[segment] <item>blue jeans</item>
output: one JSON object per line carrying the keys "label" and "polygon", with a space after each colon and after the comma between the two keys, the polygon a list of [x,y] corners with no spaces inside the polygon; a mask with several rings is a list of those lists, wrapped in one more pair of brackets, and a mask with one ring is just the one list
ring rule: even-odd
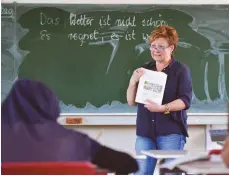
{"label": "blue jeans", "polygon": [[[136,153],[137,154],[141,154],[141,151],[144,150],[157,150],[155,149],[164,150],[183,150],[184,146],[186,142],[186,137],[183,135],[175,134],[171,134],[166,136],[161,136],[157,137],[156,141],[154,141],[151,139],[146,137],[138,136],[137,135],[135,147]],[[135,174],[140,175],[153,175],[157,161],[157,159],[150,157],[147,156],[146,159],[140,159],[138,160],[139,168],[138,172]]]}

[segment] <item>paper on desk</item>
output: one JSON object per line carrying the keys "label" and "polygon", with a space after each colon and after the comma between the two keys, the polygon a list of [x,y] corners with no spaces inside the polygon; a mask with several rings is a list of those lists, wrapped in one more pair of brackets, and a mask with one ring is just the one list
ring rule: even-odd
{"label": "paper on desk", "polygon": [[147,104],[147,101],[145,100],[149,99],[156,103],[160,105],[162,104],[162,100],[164,95],[165,86],[166,84],[167,76],[165,73],[161,72],[152,71],[147,69],[144,69],[144,75],[140,78],[138,86],[138,88],[135,101],[139,103],[146,104]]}

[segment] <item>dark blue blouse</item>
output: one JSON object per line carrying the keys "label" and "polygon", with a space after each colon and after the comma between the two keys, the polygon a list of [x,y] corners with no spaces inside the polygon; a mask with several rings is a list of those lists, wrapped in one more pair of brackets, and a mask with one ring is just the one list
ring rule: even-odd
{"label": "dark blue blouse", "polygon": [[[182,134],[188,137],[187,128],[187,115],[186,110],[190,107],[192,96],[192,83],[191,74],[189,68],[185,65],[173,59],[167,67],[162,70],[163,72],[167,74],[167,80],[163,99],[162,104],[166,104],[171,102],[177,99],[182,99],[186,106],[186,109],[184,110],[174,112],[170,112],[170,114],[166,114],[158,112],[151,112],[145,108],[143,104],[137,104],[137,129],[136,133],[138,136],[142,136],[151,138],[155,141],[158,136],[173,134]],[[142,67],[151,70],[156,71],[156,63],[154,60],[143,65]]]}

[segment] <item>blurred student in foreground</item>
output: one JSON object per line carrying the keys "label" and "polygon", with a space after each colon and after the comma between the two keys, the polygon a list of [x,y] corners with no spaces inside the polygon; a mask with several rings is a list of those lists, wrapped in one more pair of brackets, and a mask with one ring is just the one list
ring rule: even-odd
{"label": "blurred student in foreground", "polygon": [[2,132],[1,140],[2,150],[2,162],[18,162],[41,161],[89,161],[102,168],[108,169],[119,174],[126,174],[136,172],[138,169],[138,165],[134,158],[125,153],[113,150],[101,145],[84,134],[65,128],[57,123],[56,121],[60,114],[59,104],[56,96],[42,83],[30,80],[23,80],[21,79],[16,81],[8,96],[2,104],[1,124]]}

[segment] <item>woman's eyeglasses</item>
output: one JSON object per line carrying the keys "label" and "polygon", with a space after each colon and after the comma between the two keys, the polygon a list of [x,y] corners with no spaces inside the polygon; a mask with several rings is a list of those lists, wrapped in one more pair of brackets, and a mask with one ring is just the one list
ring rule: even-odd
{"label": "woman's eyeglasses", "polygon": [[156,45],[151,45],[150,48],[150,50],[157,50],[161,52],[162,52],[169,47],[171,46]]}

